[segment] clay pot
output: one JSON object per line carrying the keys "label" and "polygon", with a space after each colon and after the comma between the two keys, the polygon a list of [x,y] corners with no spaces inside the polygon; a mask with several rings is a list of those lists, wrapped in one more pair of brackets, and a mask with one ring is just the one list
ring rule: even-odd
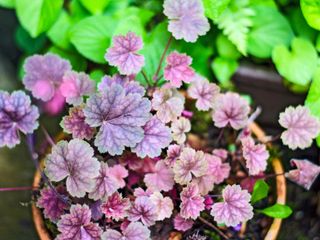
{"label": "clay pot", "polygon": [[[45,226],[43,216],[41,211],[33,202],[32,208],[32,212],[34,224],[40,240],[53,240],[49,233]],[[276,202],[280,204],[286,204],[286,180],[283,174],[276,177],[276,187],[277,197]],[[265,237],[265,240],[276,240],[281,227],[282,219],[274,219]],[[265,135],[264,131],[255,123],[251,123],[250,128],[251,130],[258,139],[264,139]],[[280,159],[274,158],[272,161],[272,166],[275,174],[280,174],[284,172],[282,164]],[[34,176],[33,187],[39,187],[41,179],[41,174],[37,170]],[[170,237],[171,240],[178,240],[182,239],[182,235],[177,232],[173,232]],[[240,233],[244,234],[246,227],[244,223]],[[193,141],[196,141],[196,138],[192,138]]]}

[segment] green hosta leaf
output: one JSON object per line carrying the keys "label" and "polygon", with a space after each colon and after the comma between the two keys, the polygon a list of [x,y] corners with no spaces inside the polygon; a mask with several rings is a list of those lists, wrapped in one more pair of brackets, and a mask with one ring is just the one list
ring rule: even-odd
{"label": "green hosta leaf", "polygon": [[114,12],[119,12],[126,9],[127,8],[129,4],[129,0],[110,0],[110,2],[104,12],[104,14],[109,15],[116,13]]}
{"label": "green hosta leaf", "polygon": [[87,10],[93,14],[97,14],[102,13],[105,8],[106,8],[110,1],[111,0],[80,0],[80,1]]}
{"label": "green hosta leaf", "polygon": [[[320,119],[320,67],[318,67],[314,74],[312,83],[309,89],[309,91],[306,99],[305,104],[310,110],[312,114],[316,116]],[[320,145],[320,135],[317,139],[317,143],[319,147]]]}
{"label": "green hosta leaf", "polygon": [[271,7],[277,9],[277,5],[275,1],[273,0],[250,0],[250,4],[251,6],[256,5],[261,5]]}
{"label": "green hosta leaf", "polygon": [[89,75],[91,79],[93,79],[96,83],[97,84],[101,82],[101,80],[105,74],[101,69],[96,69],[92,71],[91,71]]}
{"label": "green hosta leaf", "polygon": [[301,85],[305,85],[309,83],[316,69],[317,65],[317,53],[313,45],[308,41],[304,39],[300,38],[294,38],[291,44],[291,51],[284,45],[276,46],[273,51],[272,55],[272,59],[279,73],[289,81],[296,84]]}
{"label": "green hosta leaf", "polygon": [[45,45],[46,41],[46,38],[44,34],[36,38],[32,38],[26,30],[25,30],[20,26],[19,25],[15,33],[15,39],[17,44],[20,49],[29,55],[39,52]]}
{"label": "green hosta leaf", "polygon": [[24,28],[29,32],[32,37],[36,37],[49,29],[58,17],[63,5],[63,0],[34,0],[30,1],[22,0],[16,0],[16,9],[19,20]]}
{"label": "green hosta leaf", "polygon": [[14,8],[15,6],[15,0],[0,0],[0,7],[10,8]]}
{"label": "green hosta leaf", "polygon": [[271,7],[263,6],[255,6],[253,8],[255,12],[255,16],[252,18],[253,24],[251,29],[248,35],[248,52],[253,55],[257,57],[264,58],[268,58],[271,56],[273,48],[278,45],[282,45],[289,46],[291,41],[294,36],[293,32],[289,23],[283,15],[276,9]]}
{"label": "green hosta leaf", "polygon": [[320,30],[320,0],[300,0],[301,9],[304,16],[308,24],[312,27],[318,30]]}
{"label": "green hosta leaf", "polygon": [[72,25],[72,20],[71,18],[66,11],[62,11],[59,17],[55,23],[50,29],[47,34],[49,38],[55,45],[60,47],[64,49],[67,49],[71,47],[69,32],[70,29]]}
{"label": "green hosta leaf", "polygon": [[212,68],[215,75],[218,80],[222,85],[222,86],[226,87],[230,86],[230,80],[233,74],[234,74],[238,67],[238,63],[236,60],[232,59],[227,59],[222,57],[218,57],[216,58],[215,58],[212,64]]}
{"label": "green hosta leaf", "polygon": [[60,55],[61,57],[69,60],[71,64],[73,69],[77,71],[85,71],[87,67],[87,63],[85,59],[76,52],[74,52],[58,48],[59,47],[51,46],[53,47],[49,48],[48,52],[51,52]]}
{"label": "green hosta leaf", "polygon": [[262,199],[268,196],[268,192],[269,188],[268,184],[263,180],[261,179],[255,183],[253,191],[251,197],[251,203],[253,204]]}
{"label": "green hosta leaf", "polygon": [[320,34],[319,34],[316,41],[316,48],[319,53],[320,51]]}
{"label": "green hosta leaf", "polygon": [[238,59],[241,55],[233,43],[231,43],[229,39],[224,35],[220,33],[216,40],[217,49],[219,56],[230,59]]}
{"label": "green hosta leaf", "polygon": [[216,22],[220,16],[227,7],[231,0],[203,0],[205,11],[206,16]]}
{"label": "green hosta leaf", "polygon": [[303,16],[300,8],[295,8],[291,10],[289,14],[289,19],[293,30],[299,38],[300,37],[310,40],[312,42],[314,42],[315,39],[317,34],[317,31],[309,26]]}
{"label": "green hosta leaf", "polygon": [[221,15],[218,20],[218,26],[229,39],[232,43],[236,45],[237,49],[244,55],[248,54],[247,53],[247,36],[249,29],[252,25],[252,16],[254,15],[254,11],[251,8],[245,7],[233,9],[227,8]]}
{"label": "green hosta leaf", "polygon": [[69,5],[69,11],[72,21],[72,22],[76,22],[86,17],[89,17],[91,15],[87,10],[87,9],[83,7],[83,6],[79,1],[81,0],[72,0]]}
{"label": "green hosta leaf", "polygon": [[110,44],[111,39],[116,23],[112,17],[108,16],[101,16],[97,15],[97,16],[88,17],[80,21],[71,29],[70,33],[70,37],[71,41],[79,52],[84,56],[93,61],[99,63],[105,63],[104,55],[106,51]]}
{"label": "green hosta leaf", "polygon": [[281,219],[289,217],[292,213],[292,211],[290,207],[286,205],[278,204],[274,204],[273,206],[265,208],[266,209],[256,210],[259,212],[271,217],[276,218],[281,218]]}

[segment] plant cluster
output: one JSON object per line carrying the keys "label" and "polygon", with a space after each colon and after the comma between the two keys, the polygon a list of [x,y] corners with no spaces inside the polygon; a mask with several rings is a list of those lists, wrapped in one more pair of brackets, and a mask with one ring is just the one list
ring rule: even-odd
{"label": "plant cluster", "polygon": [[[121,34],[114,33],[111,44],[102,37],[105,55],[97,56],[101,51],[90,51],[87,57],[100,62],[106,61],[118,70],[113,76],[106,75],[99,79],[97,86],[88,74],[76,70],[69,61],[53,53],[31,56],[25,59],[23,83],[39,106],[32,105],[31,98],[22,91],[0,92],[0,147],[7,146],[11,148],[20,143],[20,133],[26,134],[33,159],[37,157],[32,140],[34,131],[38,128],[39,113],[46,108],[67,103],[69,112],[61,121],[61,126],[66,135],[64,139],[56,143],[45,133],[52,146],[50,153],[44,159],[44,171],[39,167],[43,182],[35,199],[37,205],[56,230],[53,234],[56,239],[66,239],[141,240],[156,237],[167,239],[172,231],[187,232],[184,236],[206,238],[193,231],[202,222],[210,232],[215,232],[225,239],[240,226],[254,217],[254,211],[278,218],[288,217],[292,210],[286,205],[277,204],[261,209],[256,203],[268,196],[268,185],[264,180],[271,176],[267,167],[271,159],[271,139],[256,139],[250,127],[260,111],[251,108],[247,99],[237,93],[220,89],[218,85],[210,82],[193,67],[192,60],[201,62],[201,58],[193,58],[179,49],[172,49],[175,45],[174,39],[192,43],[196,42],[199,36],[206,35],[211,27],[204,11],[211,10],[208,16],[219,19],[219,24],[241,52],[245,54],[247,41],[242,39],[251,25],[250,21],[233,20],[234,16],[243,17],[255,16],[253,10],[242,6],[237,14],[229,13],[239,4],[249,4],[244,1],[223,1],[216,6],[217,1],[204,1],[205,9],[201,0],[164,0],[163,13],[168,19],[168,30],[171,34],[164,43],[153,33],[148,41],[143,41],[139,29],[128,30],[130,18],[122,25]],[[279,124],[285,129],[281,135],[283,144],[294,150],[308,148],[320,133],[320,122],[306,106],[289,106],[279,117]],[[308,190],[320,172],[320,167],[307,160],[291,159],[292,164],[298,168],[283,174],[290,179]],[[88,26],[98,25],[102,33],[109,32],[116,27],[104,25],[111,16],[99,15],[79,21],[83,29],[71,35],[71,41],[82,50],[98,46],[93,42],[89,45],[87,41],[92,36],[83,31]],[[198,125],[207,126],[203,118],[209,118],[220,133],[213,144],[204,132],[195,131]],[[46,29],[46,25],[39,25],[30,32],[35,36]],[[102,8],[95,9],[89,1],[81,1],[91,12],[99,12]],[[160,50],[161,54],[156,59],[157,65],[149,56]],[[230,23],[244,25],[238,27],[239,33],[234,33],[235,29],[230,27]],[[162,24],[155,32],[167,36]],[[21,1],[17,0],[17,11],[21,13]],[[224,231],[218,229],[217,224],[226,227]],[[204,140],[207,144],[198,144]],[[277,11],[270,6],[270,11]],[[43,18],[53,17],[39,15]]]}

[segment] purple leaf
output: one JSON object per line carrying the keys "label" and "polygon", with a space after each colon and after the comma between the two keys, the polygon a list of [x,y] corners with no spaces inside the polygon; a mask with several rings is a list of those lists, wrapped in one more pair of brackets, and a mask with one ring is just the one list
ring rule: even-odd
{"label": "purple leaf", "polygon": [[98,224],[91,222],[91,211],[87,205],[82,205],[78,204],[71,206],[70,213],[63,215],[57,225],[60,232],[56,239],[59,240],[100,240],[101,238],[102,231]]}
{"label": "purple leaf", "polygon": [[131,150],[134,152],[140,157],[143,158],[147,156],[152,157],[156,157],[160,155],[161,154],[161,150],[169,145],[172,139],[171,138],[170,128],[168,127],[163,123],[156,117],[152,117],[146,124],[143,128],[144,132],[144,136],[141,142],[140,142]]}
{"label": "purple leaf", "polygon": [[102,235],[102,240],[147,240],[151,239],[150,236],[150,231],[147,227],[142,224],[138,222],[131,222],[121,233],[115,230],[109,229]]}
{"label": "purple leaf", "polygon": [[183,231],[183,232],[188,230],[191,229],[194,223],[195,222],[191,219],[190,218],[188,219],[183,218],[180,214],[177,214],[174,219],[173,221],[174,223],[174,228],[179,231]]}
{"label": "purple leaf", "polygon": [[69,115],[64,117],[63,118],[61,124],[60,124],[64,131],[64,132],[72,134],[73,139],[74,138],[85,139],[89,140],[93,137],[94,133],[94,129],[89,126],[85,121],[85,117],[83,112],[83,108],[81,106],[77,106],[69,109]]}
{"label": "purple leaf", "polygon": [[42,189],[40,193],[40,196],[37,201],[37,206],[41,208],[44,208],[44,216],[54,222],[55,222],[60,219],[60,217],[64,212],[64,210],[68,209],[68,204],[63,201],[58,197],[57,192],[58,194],[63,195],[67,193],[64,187],[59,185],[56,189],[57,193],[56,192],[52,189],[48,187]]}
{"label": "purple leaf", "polygon": [[131,221],[135,222],[141,220],[142,223],[147,226],[150,226],[154,224],[157,218],[157,214],[156,207],[149,198],[150,197],[145,197],[141,196],[143,197],[137,197],[133,205],[129,211],[129,213],[128,220]]}
{"label": "purple leaf", "polygon": [[180,213],[181,217],[186,218],[190,218],[195,219],[200,216],[200,212],[205,209],[204,200],[204,199],[200,194],[198,186],[194,184],[190,184],[182,190],[181,195],[181,200],[180,209],[181,209]]}
{"label": "purple leaf", "polygon": [[248,102],[243,98],[239,94],[231,92],[226,92],[228,93],[218,95],[215,101],[214,100],[213,112],[212,116],[215,126],[219,128],[223,128],[229,125],[234,129],[238,130],[246,126],[248,120],[248,116],[250,109]]}
{"label": "purple leaf", "polygon": [[95,140],[95,144],[101,153],[107,152],[111,155],[121,155],[125,147],[133,147],[143,139],[144,133],[142,126],[149,120],[151,105],[149,100],[138,94],[130,94],[126,95],[125,89],[117,84],[113,84],[103,92],[91,96],[87,102],[87,105],[84,110],[84,113],[86,117],[86,122],[92,127],[96,127],[101,126]]}
{"label": "purple leaf", "polygon": [[0,90],[0,147],[6,146],[11,148],[20,143],[19,131],[23,132],[24,134],[31,133],[38,128],[38,124],[39,112],[36,106],[31,105],[31,101],[29,96],[27,96],[24,92],[20,91],[14,91],[11,95],[8,93]]}
{"label": "purple leaf", "polygon": [[195,42],[199,36],[205,35],[209,31],[210,27],[208,20],[205,18],[203,5],[201,0],[165,0],[163,5],[164,9],[164,14],[169,18],[169,22],[168,31],[171,32],[175,39],[183,39],[187,42]]}
{"label": "purple leaf", "polygon": [[106,75],[106,76],[103,77],[102,81],[98,84],[98,88],[100,92],[102,92],[106,89],[108,89],[111,85],[115,83],[121,85],[125,90],[126,94],[134,94],[134,93],[144,96],[145,92],[145,88],[141,86],[138,82],[135,81],[130,79],[130,77],[126,76],[122,76],[118,74],[116,74],[111,77]]}
{"label": "purple leaf", "polygon": [[240,223],[249,220],[253,217],[253,208],[249,203],[251,196],[247,190],[242,190],[239,185],[229,185],[223,190],[222,194],[223,198],[223,202],[219,202],[212,205],[211,215],[215,218],[213,219],[220,224],[226,224],[226,226],[236,226]]}
{"label": "purple leaf", "polygon": [[44,101],[48,101],[52,99],[55,94],[55,92],[59,87],[62,81],[63,76],[66,71],[71,70],[71,66],[69,62],[61,58],[57,55],[49,53],[44,55],[34,55],[27,58],[24,65],[25,75],[23,79],[23,82],[27,90],[30,90],[35,98],[40,99]]}
{"label": "purple leaf", "polygon": [[110,65],[118,67],[119,72],[124,75],[136,74],[140,71],[143,66],[145,61],[143,56],[136,52],[143,48],[143,44],[142,39],[132,32],[128,32],[126,36],[117,36],[113,37],[113,47],[109,48],[106,53],[105,58],[109,63]]}
{"label": "purple leaf", "polygon": [[76,105],[80,105],[81,104],[83,100],[83,96],[88,96],[93,93],[94,93],[95,89],[95,85],[94,81],[91,80],[87,74],[83,73],[79,73],[72,71],[67,71],[63,77],[63,81],[60,87],[61,94],[66,98],[66,102],[70,104]]}
{"label": "purple leaf", "polygon": [[94,178],[98,176],[99,172],[99,163],[97,159],[93,156],[94,152],[90,145],[86,142],[82,140],[78,139],[74,139],[69,142],[65,141],[61,141],[55,145],[52,149],[52,153],[47,156],[46,163],[46,172],[50,180],[57,182],[67,178],[66,182],[67,190],[72,196],[79,197],[83,197],[86,192],[92,191],[94,184]]}
{"label": "purple leaf", "polygon": [[112,195],[118,188],[116,181],[109,173],[109,169],[107,163],[101,162],[100,163],[100,169],[99,174],[94,180],[94,187],[92,191],[90,192],[89,197],[90,198],[95,200],[104,199],[107,197]]}

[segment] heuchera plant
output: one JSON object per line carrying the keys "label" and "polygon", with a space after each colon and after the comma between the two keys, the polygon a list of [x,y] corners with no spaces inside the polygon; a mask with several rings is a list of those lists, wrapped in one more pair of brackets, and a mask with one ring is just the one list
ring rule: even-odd
{"label": "heuchera plant", "polygon": [[[167,240],[171,231],[185,232],[202,224],[226,238],[230,230],[235,232],[239,225],[253,218],[255,206],[251,197],[252,189],[243,184],[247,180],[266,179],[270,146],[261,139],[257,139],[250,130],[250,126],[256,115],[246,99],[237,93],[220,91],[219,86],[198,75],[192,67],[192,57],[174,50],[168,54],[171,36],[159,62],[159,67],[153,78],[154,83],[143,87],[135,80],[136,74],[144,71],[145,57],[138,51],[143,48],[143,41],[136,33],[129,32],[125,35],[114,36],[111,46],[106,50],[105,59],[109,64],[118,68],[119,72],[112,76],[104,76],[96,89],[88,75],[72,71],[70,63],[54,54],[38,55],[27,58],[24,67],[26,71],[23,82],[34,98],[48,103],[59,93],[69,105],[69,113],[60,121],[66,138],[54,144],[45,159],[42,174],[44,181],[35,200],[39,208],[43,209],[44,216],[56,226],[58,233],[55,237],[60,240],[72,239],[79,240],[95,239],[112,240],[138,240],[151,239],[156,236]],[[10,93],[0,92],[0,146],[13,147],[20,142],[20,133],[31,134],[38,126],[39,111],[31,102],[31,98],[21,91]],[[164,13],[169,19],[168,29],[176,39],[194,42],[209,30],[209,23],[205,17],[201,0],[165,0]],[[286,129],[281,136],[283,143],[292,149],[309,147],[320,132],[320,123],[305,106],[289,107],[279,116],[279,124]],[[320,167],[306,160],[294,159],[290,162],[298,168],[282,174],[308,190],[320,172]],[[200,147],[194,141],[204,141],[195,135],[193,127],[202,122],[193,117],[200,112],[211,118],[215,127],[222,130],[213,144]],[[163,77],[166,83],[161,87],[157,84]],[[158,73],[164,61],[163,76]],[[217,224],[225,226],[223,231],[216,228]],[[288,217],[290,211],[276,217]],[[151,79],[144,75],[149,84]],[[267,197],[265,192],[260,199]]]}

